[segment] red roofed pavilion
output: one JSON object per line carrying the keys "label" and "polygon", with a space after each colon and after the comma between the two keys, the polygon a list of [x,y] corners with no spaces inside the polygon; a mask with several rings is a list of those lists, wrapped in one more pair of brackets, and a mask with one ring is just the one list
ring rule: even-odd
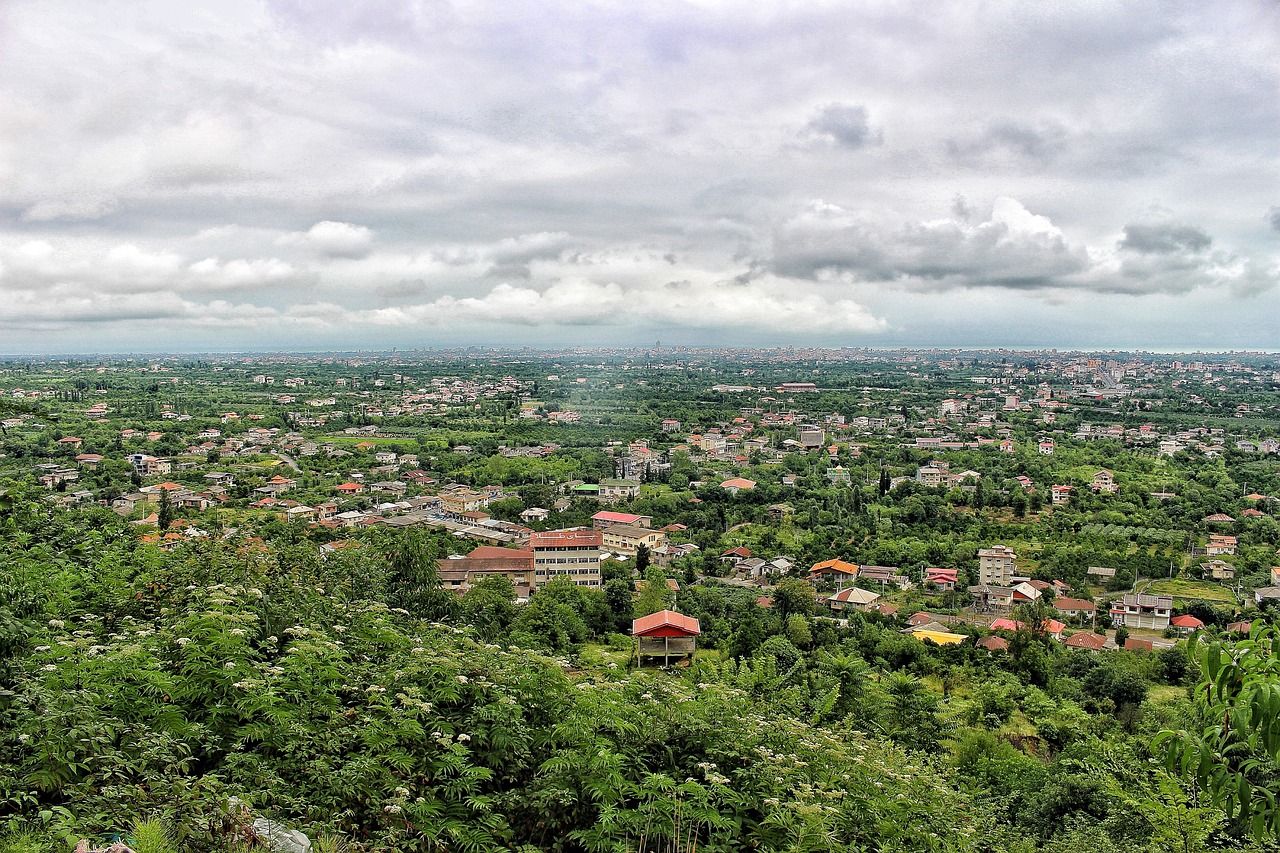
{"label": "red roofed pavilion", "polygon": [[632,633],[638,640],[638,655],[641,660],[645,657],[662,657],[664,666],[669,664],[671,658],[693,657],[696,651],[696,637],[701,634],[699,620],[670,610],[664,610],[633,620]]}

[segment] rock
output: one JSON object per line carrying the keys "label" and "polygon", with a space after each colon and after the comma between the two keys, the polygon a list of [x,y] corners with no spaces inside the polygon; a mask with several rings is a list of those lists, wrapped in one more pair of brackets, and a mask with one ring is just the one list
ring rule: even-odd
{"label": "rock", "polygon": [[297,830],[291,830],[280,824],[265,818],[256,818],[251,825],[255,834],[267,844],[268,849],[276,853],[311,853],[312,847],[310,839],[303,833]]}

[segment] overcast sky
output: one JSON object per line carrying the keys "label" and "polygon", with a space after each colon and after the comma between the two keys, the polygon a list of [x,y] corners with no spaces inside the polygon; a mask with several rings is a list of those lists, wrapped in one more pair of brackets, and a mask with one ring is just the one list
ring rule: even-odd
{"label": "overcast sky", "polygon": [[466,2],[0,0],[0,353],[405,347],[455,345],[806,343],[864,346],[1054,346],[1068,348],[1280,348],[1280,4],[1273,2],[1157,3],[925,2]]}

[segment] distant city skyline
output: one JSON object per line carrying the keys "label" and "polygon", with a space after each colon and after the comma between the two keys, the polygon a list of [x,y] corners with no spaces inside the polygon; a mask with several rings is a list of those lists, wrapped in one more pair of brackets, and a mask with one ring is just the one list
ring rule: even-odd
{"label": "distant city skyline", "polygon": [[111,2],[9,0],[0,18],[0,355],[422,348],[475,344],[510,347],[705,345],[1208,351],[1280,349],[1280,5],[1257,0],[1213,4],[823,3],[787,5],[703,2],[499,4],[258,0]]}

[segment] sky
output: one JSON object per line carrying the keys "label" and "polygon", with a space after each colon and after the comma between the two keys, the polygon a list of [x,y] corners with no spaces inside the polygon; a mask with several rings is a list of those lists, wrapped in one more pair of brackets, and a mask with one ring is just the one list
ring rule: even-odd
{"label": "sky", "polygon": [[446,0],[189,0],[0,0],[0,353],[378,349],[444,346],[780,345],[1165,349],[1280,349],[1280,7],[1277,2],[822,2],[450,2]]}

